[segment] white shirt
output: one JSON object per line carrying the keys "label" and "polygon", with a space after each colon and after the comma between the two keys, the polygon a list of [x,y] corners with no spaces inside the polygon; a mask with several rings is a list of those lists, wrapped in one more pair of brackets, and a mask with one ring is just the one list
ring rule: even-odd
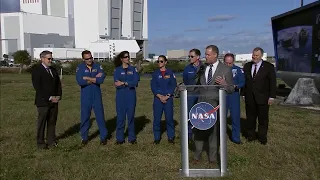
{"label": "white shirt", "polygon": [[[213,65],[212,70],[212,78],[214,74],[219,63],[218,59]],[[205,73],[206,83],[208,79],[209,69],[210,71],[210,66],[209,64],[206,68]]]}
{"label": "white shirt", "polygon": [[257,65],[256,74],[258,72],[261,66],[263,60],[260,60],[257,64],[253,63],[252,65],[251,72],[252,77],[253,77],[254,69],[255,69],[255,65]]}
{"label": "white shirt", "polygon": [[[52,77],[53,77],[53,75],[50,68],[48,67],[43,63],[42,62],[42,66],[46,69],[48,69]],[[51,95],[49,98],[49,101],[51,101],[52,97]]]}
{"label": "white shirt", "polygon": [[45,69],[48,69],[52,77],[53,77],[53,75],[51,69],[48,67],[43,63],[42,64],[43,67],[44,65]]}

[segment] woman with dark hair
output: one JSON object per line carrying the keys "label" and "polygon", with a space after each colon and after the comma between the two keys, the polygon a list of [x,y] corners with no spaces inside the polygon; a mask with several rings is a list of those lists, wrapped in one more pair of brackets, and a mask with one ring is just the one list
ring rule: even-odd
{"label": "woman with dark hair", "polygon": [[136,99],[136,87],[138,86],[139,76],[137,69],[129,64],[130,55],[128,51],[123,51],[115,58],[114,63],[116,67],[114,73],[114,84],[116,87],[116,108],[117,116],[116,139],[116,144],[122,144],[125,142],[124,137],[124,133],[126,116],[128,119],[128,142],[132,144],[137,143],[136,138],[134,120],[135,115]]}
{"label": "woman with dark hair", "polygon": [[151,89],[154,95],[153,108],[153,113],[154,119],[153,123],[154,141],[155,144],[159,144],[161,139],[161,118],[164,110],[165,115],[167,130],[168,142],[173,144],[175,137],[175,130],[173,116],[173,99],[174,91],[177,85],[176,78],[172,70],[166,68],[167,60],[166,56],[160,55],[157,62],[159,67],[152,75],[151,84]]}

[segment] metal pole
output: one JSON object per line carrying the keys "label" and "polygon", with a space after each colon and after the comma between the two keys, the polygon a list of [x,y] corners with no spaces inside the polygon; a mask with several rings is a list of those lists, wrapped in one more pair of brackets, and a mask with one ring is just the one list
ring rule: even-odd
{"label": "metal pole", "polygon": [[220,89],[219,92],[219,102],[220,106],[219,110],[220,114],[220,149],[221,167],[221,176],[226,176],[227,174],[227,134],[226,123],[227,125],[226,118],[226,93],[224,89]]}
{"label": "metal pole", "polygon": [[303,5],[303,0],[301,0],[300,2],[301,4],[301,8]]}
{"label": "metal pole", "polygon": [[189,175],[189,163],[188,144],[188,116],[187,97],[187,90],[185,89],[180,91],[180,115],[181,121],[180,119],[181,127],[181,153],[182,171],[182,175],[188,177]]}

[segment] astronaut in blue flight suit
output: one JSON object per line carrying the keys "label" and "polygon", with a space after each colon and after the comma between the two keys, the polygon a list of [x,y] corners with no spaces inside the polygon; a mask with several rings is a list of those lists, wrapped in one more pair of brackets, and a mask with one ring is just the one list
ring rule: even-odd
{"label": "astronaut in blue flight suit", "polygon": [[[200,50],[196,49],[191,49],[189,52],[189,54],[190,64],[185,67],[183,73],[183,83],[186,85],[195,85],[197,81],[196,77],[200,66],[201,66],[201,63],[200,58],[201,54]],[[188,113],[192,107],[198,102],[198,96],[195,94],[193,94],[193,89],[195,88],[187,88],[188,92],[188,96],[187,100],[188,104]],[[192,140],[192,125],[189,121],[188,123],[188,137],[189,141]]]}
{"label": "astronaut in blue flight suit", "polygon": [[233,83],[235,88],[235,90],[232,94],[228,95],[227,96],[227,114],[229,109],[230,111],[232,123],[232,134],[231,141],[237,144],[241,144],[240,135],[240,95],[239,90],[244,86],[245,82],[244,74],[241,68],[235,65],[234,64],[234,55],[230,53],[229,53],[225,55],[224,59],[224,63],[230,67],[232,68],[233,79]]}
{"label": "astronaut in blue flight suit", "polygon": [[82,139],[82,145],[86,145],[88,142],[88,133],[90,126],[90,122],[91,110],[93,109],[95,114],[96,120],[99,128],[100,134],[100,145],[107,145],[107,136],[108,132],[106,127],[104,115],[104,111],[100,86],[104,82],[105,74],[103,70],[101,65],[93,62],[93,58],[91,52],[87,50],[82,52],[82,57],[84,62],[78,65],[76,72],[76,79],[78,84],[81,88],[81,120],[80,131]]}
{"label": "astronaut in blue flight suit", "polygon": [[114,83],[116,87],[116,106],[117,116],[116,139],[116,144],[122,144],[125,142],[124,137],[125,123],[127,117],[128,120],[128,142],[132,144],[136,144],[135,124],[134,120],[135,116],[136,98],[136,88],[140,79],[139,75],[136,68],[130,65],[129,66],[129,61],[130,57],[128,51],[123,51],[116,57],[114,62],[116,67],[114,73]]}
{"label": "astronaut in blue flight suit", "polygon": [[173,144],[175,137],[175,126],[173,116],[173,97],[175,89],[177,85],[176,77],[175,76],[171,69],[166,68],[167,60],[166,56],[160,55],[157,62],[159,67],[160,68],[153,72],[151,82],[151,89],[154,96],[153,107],[153,111],[154,119],[153,124],[154,140],[154,144],[159,144],[161,139],[161,119],[163,111],[164,111],[166,122],[168,142]]}

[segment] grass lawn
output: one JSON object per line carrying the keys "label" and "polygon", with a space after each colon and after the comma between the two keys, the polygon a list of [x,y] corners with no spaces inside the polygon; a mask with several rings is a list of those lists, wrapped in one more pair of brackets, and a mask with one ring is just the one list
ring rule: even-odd
{"label": "grass lawn", "polygon": [[[153,145],[152,121],[152,101],[153,97],[150,90],[149,78],[142,77],[137,91],[138,97],[136,111],[136,120],[138,144],[134,145],[125,144],[120,146],[114,145],[115,139],[115,89],[112,82],[112,77],[108,77],[102,86],[105,115],[108,130],[113,133],[113,138],[109,141],[107,146],[100,146],[97,125],[94,119],[94,113],[92,113],[92,126],[90,130],[91,140],[86,147],[80,148],[79,120],[80,116],[80,109],[79,88],[76,83],[74,76],[64,76],[63,83],[63,98],[60,104],[57,126],[57,135],[59,139],[59,146],[55,149],[40,152],[36,147],[36,123],[37,113],[34,104],[34,92],[31,82],[31,77],[27,74],[23,75],[1,74],[1,113],[1,135],[0,140],[1,162],[0,179],[30,179],[34,180],[47,179],[53,180],[72,179],[84,180],[91,179],[105,179],[109,180],[126,179],[136,179],[140,180],[163,179],[167,180],[180,179],[179,174],[180,163],[179,99],[175,99],[175,112],[174,117],[178,124],[176,128],[177,142],[174,146],[167,143],[166,131],[162,136],[163,140],[159,145]],[[248,143],[243,139],[244,144],[239,146],[228,141],[228,167],[233,175],[224,179],[255,180],[259,179],[282,180],[303,180],[320,178],[320,112],[296,108],[279,106],[275,104],[270,108],[269,145],[263,146],[258,143]],[[245,119],[245,115],[243,105],[241,117]],[[206,160],[201,166],[206,169]]]}

